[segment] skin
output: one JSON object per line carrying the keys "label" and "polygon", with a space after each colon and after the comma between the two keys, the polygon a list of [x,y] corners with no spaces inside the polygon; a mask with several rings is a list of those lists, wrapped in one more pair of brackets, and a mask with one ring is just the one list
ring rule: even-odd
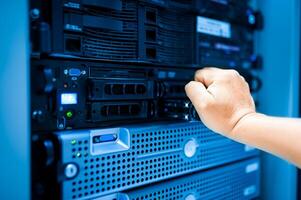
{"label": "skin", "polygon": [[252,146],[280,157],[289,161],[301,168],[301,119],[273,117],[261,114],[256,112],[254,102],[252,98],[248,84],[242,76],[235,70],[224,70],[216,68],[207,68],[199,70],[195,73],[195,80],[188,83],[185,87],[186,92],[198,113],[203,123],[212,130],[220,134],[236,141],[242,143]]}

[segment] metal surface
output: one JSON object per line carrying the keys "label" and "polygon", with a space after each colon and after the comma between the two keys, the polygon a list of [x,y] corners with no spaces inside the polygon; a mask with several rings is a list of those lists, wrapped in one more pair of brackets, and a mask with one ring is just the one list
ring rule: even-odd
{"label": "metal surface", "polygon": [[[109,194],[164,180],[197,171],[207,169],[258,155],[258,150],[247,148],[243,145],[232,141],[209,130],[201,122],[184,122],[182,123],[163,123],[127,126],[114,129],[84,130],[76,130],[57,132],[56,135],[61,145],[60,154],[60,164],[64,166],[71,164],[77,165],[79,170],[76,176],[71,179],[66,175],[61,184],[62,199],[73,199],[92,198]],[[120,138],[115,141],[108,141],[101,143],[95,143],[95,136],[101,134],[116,133],[121,131],[123,136],[127,132],[129,141],[126,148],[121,149],[119,145],[115,145],[123,138]]]}
{"label": "metal surface", "polygon": [[217,168],[208,171],[196,173],[170,180],[169,180],[144,187],[137,188],[129,191],[125,191],[98,198],[95,200],[140,200],[144,199],[151,200],[167,199],[178,200],[191,200],[214,199],[218,200],[225,199],[245,200],[254,199],[259,196],[260,190],[260,172],[259,168],[254,168],[250,170],[247,169],[255,165],[259,166],[259,159],[256,158]]}

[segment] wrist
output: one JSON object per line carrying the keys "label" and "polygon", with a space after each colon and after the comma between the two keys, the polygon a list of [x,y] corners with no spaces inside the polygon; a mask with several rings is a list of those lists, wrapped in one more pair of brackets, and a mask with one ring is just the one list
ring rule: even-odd
{"label": "wrist", "polygon": [[244,132],[245,129],[247,129],[247,127],[252,126],[252,121],[259,118],[259,117],[263,116],[263,114],[257,113],[254,111],[251,111],[244,113],[236,122],[231,130],[228,135],[230,138],[235,140],[239,139],[239,137],[240,133]]}

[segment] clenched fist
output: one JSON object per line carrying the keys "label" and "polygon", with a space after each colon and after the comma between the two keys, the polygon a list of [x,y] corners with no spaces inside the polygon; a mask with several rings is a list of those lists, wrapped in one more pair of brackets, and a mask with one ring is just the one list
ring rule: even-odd
{"label": "clenched fist", "polygon": [[192,102],[198,114],[205,125],[214,131],[229,137],[232,137],[233,131],[242,119],[255,113],[255,104],[250,94],[250,90],[248,84],[242,76],[240,76],[238,72],[234,70],[224,70],[216,68],[206,68],[198,71],[195,74],[195,81],[192,81],[185,86],[186,93]]}

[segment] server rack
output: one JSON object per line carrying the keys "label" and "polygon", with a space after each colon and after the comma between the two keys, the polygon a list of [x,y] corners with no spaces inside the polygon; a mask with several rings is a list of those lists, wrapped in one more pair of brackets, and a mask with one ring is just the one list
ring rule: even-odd
{"label": "server rack", "polygon": [[[158,182],[185,176],[194,172],[215,171],[230,163],[258,157],[258,150],[229,140],[212,132],[201,123],[192,105],[185,95],[184,86],[193,76],[195,70],[208,65],[238,70],[247,80],[254,95],[260,90],[262,83],[257,74],[262,65],[262,57],[254,51],[254,32],[263,28],[263,18],[261,14],[250,7],[248,2],[235,1],[226,3],[215,1],[204,2],[192,0],[188,1],[171,0],[151,1],[115,0],[111,1],[71,0],[55,0],[44,2],[32,0],[30,4],[31,28],[31,70],[32,156],[32,191],[34,199],[70,199],[115,198],[109,196],[126,190],[147,187]],[[249,191],[260,191],[254,185]],[[258,183],[259,177],[254,174],[254,180]],[[221,16],[221,10],[226,14]],[[260,168],[258,163],[255,170]]]}

